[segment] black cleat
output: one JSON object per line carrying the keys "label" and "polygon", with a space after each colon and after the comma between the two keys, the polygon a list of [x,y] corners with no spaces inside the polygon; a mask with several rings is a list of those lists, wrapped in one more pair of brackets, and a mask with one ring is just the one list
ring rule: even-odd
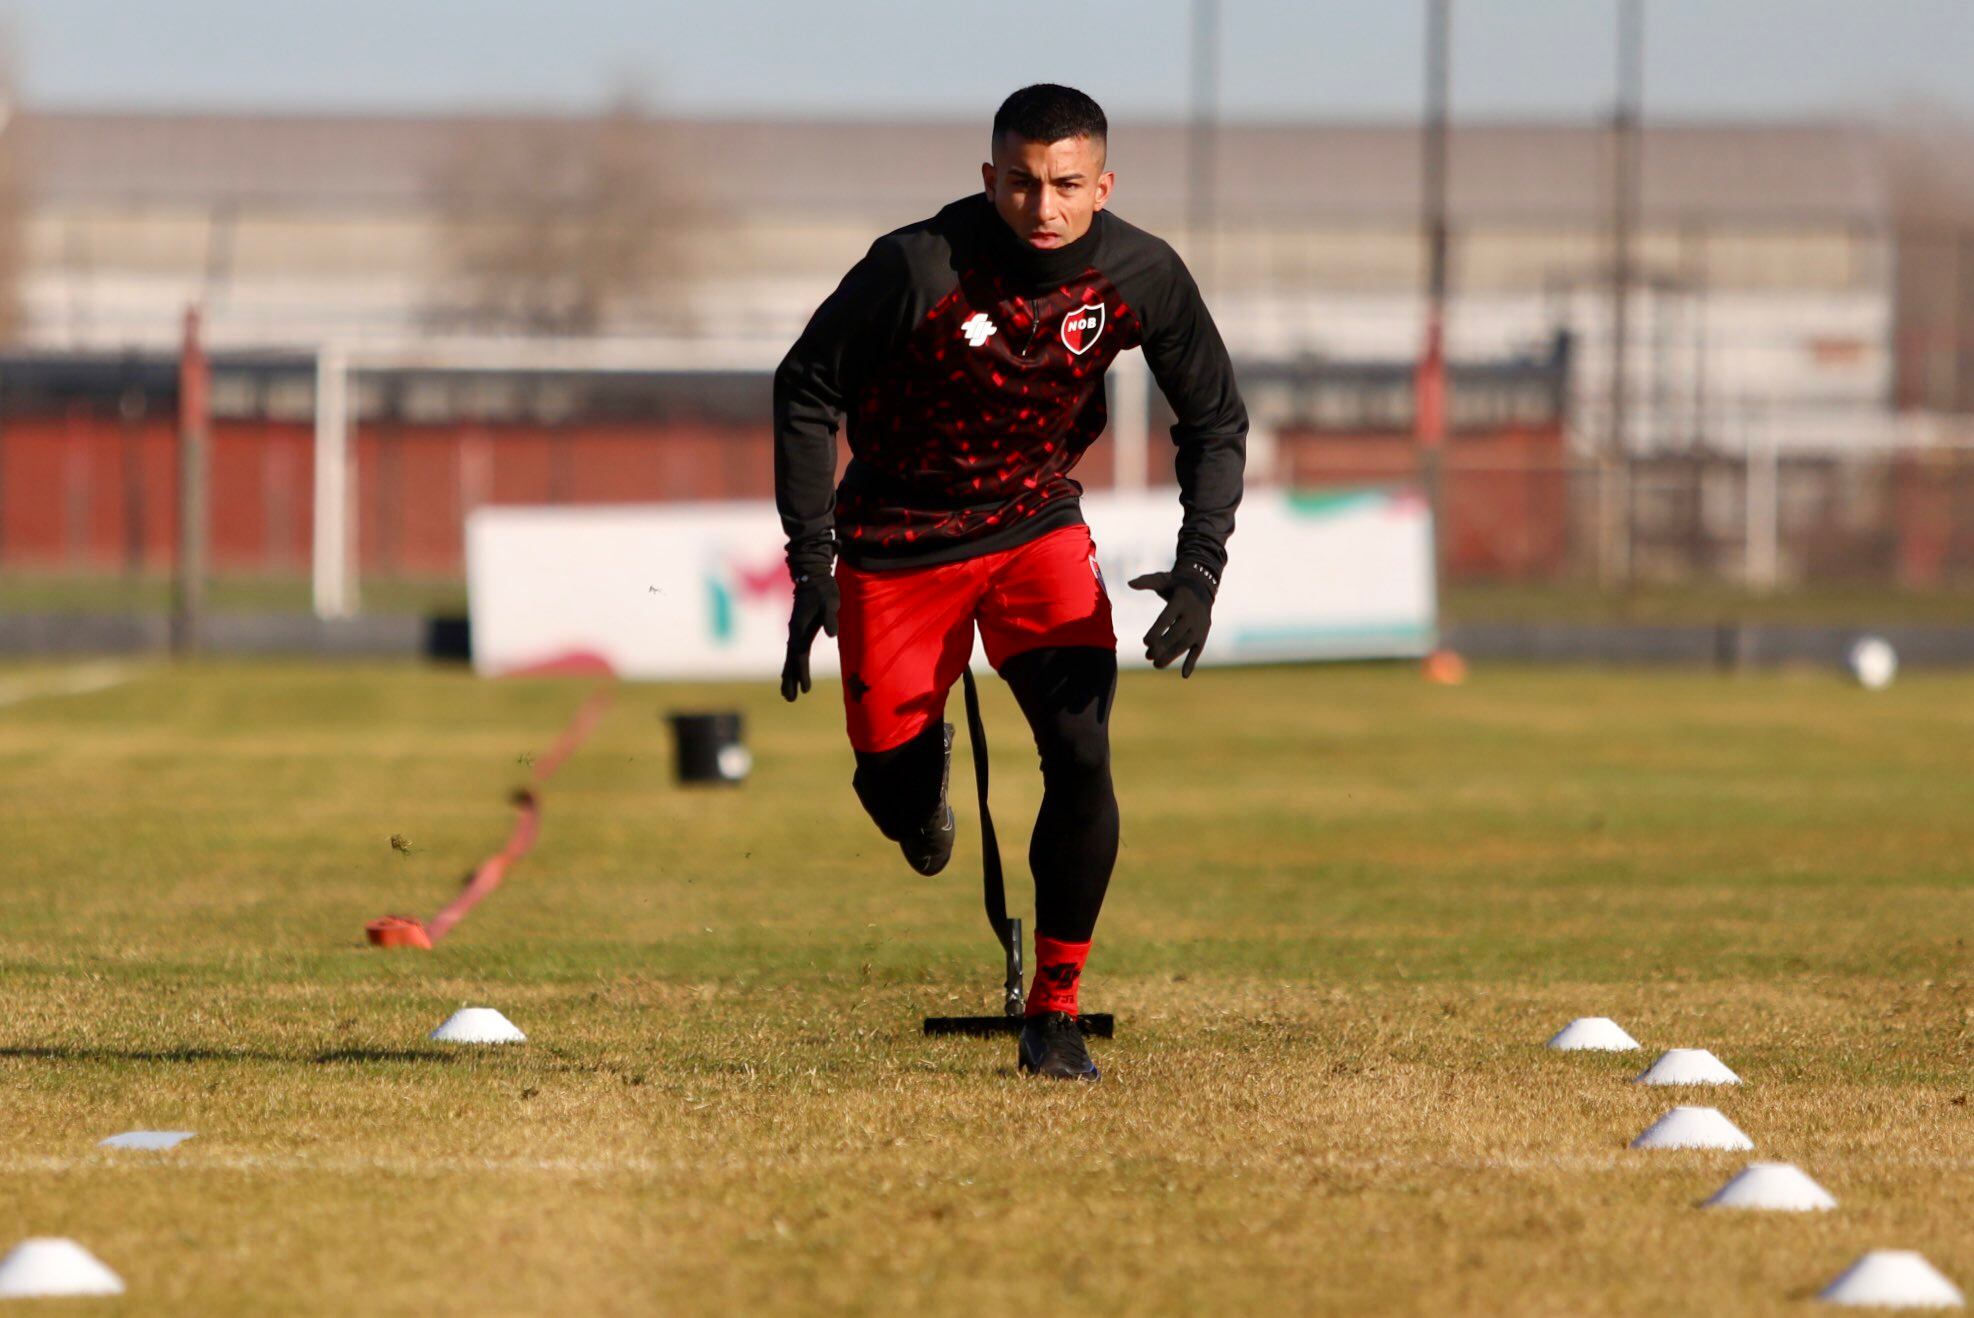
{"label": "black cleat", "polygon": [[917,873],[926,876],[936,875],[944,869],[953,854],[956,834],[956,819],[948,800],[954,725],[942,723],[942,764],[937,804],[929,818],[912,834],[900,840],[901,849],[907,861]]}
{"label": "black cleat", "polygon": [[1018,1065],[1022,1072],[1056,1079],[1094,1081],[1100,1080],[1100,1071],[1091,1058],[1076,1017],[1064,1012],[1051,1012],[1027,1018],[1020,1034],[1018,1052]]}

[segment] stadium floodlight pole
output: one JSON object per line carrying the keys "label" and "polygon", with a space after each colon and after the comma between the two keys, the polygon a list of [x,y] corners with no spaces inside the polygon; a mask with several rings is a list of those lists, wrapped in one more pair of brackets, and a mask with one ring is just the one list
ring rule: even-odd
{"label": "stadium floodlight pole", "polygon": [[352,450],[349,420],[349,359],[347,351],[337,344],[323,344],[317,352],[314,445],[314,512],[312,578],[314,612],[320,619],[349,618],[356,610],[356,591],[352,566]]}
{"label": "stadium floodlight pole", "polygon": [[1612,124],[1614,162],[1610,307],[1611,322],[1610,397],[1603,497],[1604,544],[1600,556],[1600,575],[1606,587],[1627,582],[1631,574],[1632,501],[1628,468],[1629,396],[1627,377],[1628,331],[1633,235],[1641,190],[1639,173],[1643,80],[1643,0],[1618,0],[1617,93]]}
{"label": "stadium floodlight pole", "polygon": [[1415,379],[1415,431],[1432,528],[1434,589],[1436,600],[1443,584],[1445,535],[1444,450],[1447,438],[1448,376],[1444,344],[1444,323],[1448,281],[1447,157],[1450,78],[1450,0],[1427,0],[1426,67],[1426,104],[1422,157],[1422,198],[1427,264],[1424,341]]}
{"label": "stadium floodlight pole", "polygon": [[195,303],[184,312],[179,378],[179,469],[178,530],[169,642],[175,655],[195,654],[201,646],[208,561],[208,470],[210,373],[203,343],[200,309]]}
{"label": "stadium floodlight pole", "polygon": [[1189,136],[1188,228],[1193,250],[1187,254],[1189,266],[1199,287],[1211,291],[1215,280],[1217,144],[1217,119],[1220,11],[1219,0],[1192,0],[1191,74],[1192,110]]}

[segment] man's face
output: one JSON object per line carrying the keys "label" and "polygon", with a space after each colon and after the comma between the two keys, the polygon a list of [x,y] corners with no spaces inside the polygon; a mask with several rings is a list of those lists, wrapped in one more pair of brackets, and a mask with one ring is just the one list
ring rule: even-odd
{"label": "man's face", "polygon": [[1115,177],[1104,169],[1104,143],[1085,136],[1044,143],[1023,140],[1012,134],[1003,134],[994,144],[993,161],[982,166],[985,189],[1001,217],[1018,238],[1037,250],[1048,250],[1074,241],[1088,232],[1096,212],[1105,208]]}

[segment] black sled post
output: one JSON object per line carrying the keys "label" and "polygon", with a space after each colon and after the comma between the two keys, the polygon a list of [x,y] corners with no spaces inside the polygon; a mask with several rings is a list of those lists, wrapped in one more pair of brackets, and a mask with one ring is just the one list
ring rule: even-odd
{"label": "black sled post", "polygon": [[[976,682],[970,668],[963,671],[964,700],[976,785],[983,859],[983,893],[986,916],[1003,951],[1005,962],[1003,1014],[995,1016],[926,1017],[923,1022],[924,1035],[964,1035],[987,1037],[1020,1033],[1025,1013],[1022,921],[1008,917],[1001,859],[988,804],[988,757]],[[1115,1018],[1109,1013],[1081,1014],[1078,1023],[1084,1035],[1110,1039],[1114,1036]]]}

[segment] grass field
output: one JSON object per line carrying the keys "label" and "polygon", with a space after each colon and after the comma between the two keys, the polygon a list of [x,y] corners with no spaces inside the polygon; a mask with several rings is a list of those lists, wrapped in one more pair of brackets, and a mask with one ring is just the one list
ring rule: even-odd
{"label": "grass field", "polygon": [[[1888,582],[1864,578],[1800,584],[1775,592],[1759,592],[1705,580],[1681,584],[1639,584],[1623,591],[1604,588],[1594,581],[1570,579],[1526,582],[1457,581],[1445,585],[1440,611],[1447,622],[1535,621],[1627,625],[1715,626],[1725,622],[1803,624],[1866,627],[1906,624],[1965,625],[1974,615],[1974,590],[1964,584],[1935,588],[1904,588]],[[0,568],[0,612],[167,612],[171,601],[171,579],[160,572],[129,575]],[[218,574],[208,583],[208,602],[216,610],[246,612],[307,612],[311,607],[310,580],[293,573],[273,576]],[[362,580],[360,593],[366,613],[465,614],[466,594],[463,580],[413,579],[369,575]]]}
{"label": "grass field", "polygon": [[[27,1234],[74,1235],[123,1275],[141,1312],[1027,1312],[1790,1313],[1867,1247],[1917,1248],[1964,1285],[1974,1281],[1974,952],[1974,677],[1916,674],[1873,696],[1819,674],[1754,677],[1484,669],[1461,689],[1425,686],[1409,668],[1319,668],[1126,677],[1115,722],[1125,845],[1084,999],[1121,1017],[1095,1088],[1017,1080],[1010,1044],[920,1038],[920,1015],[988,1008],[998,967],[978,906],[970,809],[953,872],[916,879],[856,810],[832,687],[789,709],[767,687],[623,688],[612,714],[549,788],[540,847],[435,953],[367,950],[360,927],[387,910],[429,914],[508,828],[504,802],[585,689],[412,667],[218,666],[143,669],[116,689],[0,706],[0,1178],[0,1249]],[[1811,1218],[1698,1210],[1744,1155],[1627,1152],[1628,1139],[1679,1101],[1718,1103],[1770,1159],[1798,1162],[1842,1203]],[[758,771],[739,791],[674,788],[662,715],[708,704],[745,710]],[[1012,706],[991,683],[998,816],[1017,858],[1037,788]],[[1660,1046],[1711,1047],[1750,1083],[1700,1098],[1626,1082]],[[460,1004],[498,1006],[532,1036],[515,1050],[448,1051],[423,1036]],[[1614,1015],[1647,1045],[1645,1058],[1548,1054],[1540,1042],[1582,1014]],[[109,1154],[95,1142],[134,1126],[198,1131],[175,1153]],[[42,669],[2,669],[16,692]]]}

